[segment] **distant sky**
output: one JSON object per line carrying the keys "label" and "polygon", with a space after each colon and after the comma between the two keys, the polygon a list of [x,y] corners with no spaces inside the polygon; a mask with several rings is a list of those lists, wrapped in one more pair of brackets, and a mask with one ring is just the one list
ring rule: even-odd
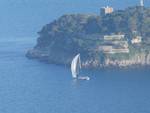
{"label": "distant sky", "polygon": [[[41,29],[42,26],[48,23],[62,15],[68,13],[95,13],[99,14],[99,11],[100,7],[108,5],[108,4],[112,6],[116,9],[123,9],[129,6],[139,5],[139,0],[0,0],[0,38],[3,37],[9,37],[13,36],[16,37],[35,36],[37,31]],[[150,0],[145,0],[145,2],[146,6],[150,6]]]}

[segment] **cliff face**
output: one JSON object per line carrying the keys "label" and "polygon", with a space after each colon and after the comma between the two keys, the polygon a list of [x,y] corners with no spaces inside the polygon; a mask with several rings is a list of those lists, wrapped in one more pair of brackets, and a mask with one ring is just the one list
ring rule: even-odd
{"label": "cliff face", "polygon": [[[134,8],[129,8],[123,11],[117,11],[109,15],[103,16],[103,17],[95,15],[75,14],[69,15],[65,15],[56,20],[51,23],[44,26],[41,31],[38,32],[39,36],[36,46],[32,49],[27,52],[26,56],[29,58],[34,58],[51,63],[60,64],[70,64],[71,60],[76,54],[81,53],[82,65],[85,67],[107,67],[112,66],[121,67],[125,67],[133,65],[150,65],[150,48],[149,43],[145,40],[149,40],[150,34],[149,28],[150,24],[150,9],[144,8],[142,12],[139,7],[132,7]],[[129,41],[132,35],[130,31],[136,30],[137,32],[142,34],[143,39],[146,44],[144,42],[136,47],[132,46],[131,53],[127,54],[116,55],[104,54],[96,50],[102,43],[102,36],[108,34],[122,32],[120,33],[125,33]]]}
{"label": "cliff face", "polygon": [[[89,15],[77,14],[75,15],[65,15],[61,17],[53,22],[43,27],[43,29],[39,32],[37,33],[40,35],[37,41],[37,45],[31,50],[28,51],[26,56],[32,58],[37,58],[41,60],[45,60],[51,63],[65,64],[69,64],[72,59],[75,55],[79,53],[83,53],[82,56],[85,60],[86,59],[91,56],[93,50],[96,46],[97,45],[94,41],[99,40],[99,35],[96,35],[96,32],[98,32],[98,25],[99,17],[94,15]],[[93,37],[93,39],[89,39],[92,37]]]}
{"label": "cliff face", "polygon": [[[129,59],[123,59],[119,60],[117,59],[113,59],[106,57],[102,62],[100,59],[94,58],[90,58],[90,57],[86,59],[85,60],[82,56],[82,59],[84,59],[82,62],[82,66],[86,68],[93,68],[110,67],[117,67],[121,68],[135,66],[135,67],[144,66],[149,66],[150,64],[150,53],[148,54],[144,53],[140,53],[142,54],[138,54]],[[56,56],[50,55],[49,57],[49,54],[45,52],[36,50],[37,49],[32,49],[34,50],[29,50],[27,54],[28,57],[31,58],[36,58],[40,60],[45,61],[49,63],[61,64],[70,65],[71,61],[73,57],[74,56],[70,56],[70,57],[65,54],[66,55],[61,56],[61,55]],[[59,54],[61,54],[60,52]]]}
{"label": "cliff face", "polygon": [[109,58],[105,60],[104,67],[113,66],[119,67],[123,67],[138,66],[143,66],[150,65],[150,54],[140,53],[142,54],[138,54],[134,56],[130,59],[127,59],[123,60],[125,59],[120,60],[114,59],[116,60],[109,59]]}

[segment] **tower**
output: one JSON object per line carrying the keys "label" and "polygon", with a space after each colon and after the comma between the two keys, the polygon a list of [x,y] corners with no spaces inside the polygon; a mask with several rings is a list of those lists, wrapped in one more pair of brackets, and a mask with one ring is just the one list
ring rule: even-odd
{"label": "tower", "polygon": [[102,16],[113,13],[114,9],[112,7],[106,6],[108,7],[102,7],[101,10],[101,16]]}
{"label": "tower", "polygon": [[143,7],[144,5],[144,0],[140,0],[140,6]]}
{"label": "tower", "polygon": [[106,0],[107,7],[106,5],[106,7],[102,7],[100,10],[100,12],[101,16],[102,16],[113,13],[114,10],[113,7],[110,7],[110,0]]}

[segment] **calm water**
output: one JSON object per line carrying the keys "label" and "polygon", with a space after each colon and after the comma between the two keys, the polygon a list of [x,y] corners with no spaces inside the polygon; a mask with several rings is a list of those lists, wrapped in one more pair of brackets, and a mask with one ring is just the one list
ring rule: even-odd
{"label": "calm water", "polygon": [[[150,113],[150,69],[137,69],[127,70],[85,70],[81,73],[84,75],[89,75],[92,79],[89,81],[73,81],[71,77],[71,73],[69,68],[53,65],[41,63],[36,60],[30,60],[25,57],[25,54],[27,50],[35,45],[36,41],[36,32],[45,24],[49,22],[63,14],[68,13],[99,13],[99,7],[106,5],[106,2],[101,0],[100,1],[94,0],[77,0],[73,1],[69,0],[60,0],[62,1],[50,0],[4,0],[0,2],[0,11],[1,15],[0,22],[1,27],[0,28],[0,113]],[[133,5],[138,4],[137,0],[124,0],[120,1],[116,0],[112,0],[112,5],[117,8],[124,8],[128,5],[132,6]],[[147,2],[146,6],[150,5],[149,0],[145,1]],[[34,34],[34,38],[30,37]]]}
{"label": "calm water", "polygon": [[82,74],[91,76],[91,81],[73,81],[71,77],[70,69],[64,67],[42,63],[35,60],[28,60],[24,55],[27,49],[28,49],[34,45],[34,42],[32,38],[31,39],[27,38],[28,39],[8,40],[1,40],[0,43],[0,106],[0,113],[149,113],[150,111],[150,69],[126,70],[83,70]]}

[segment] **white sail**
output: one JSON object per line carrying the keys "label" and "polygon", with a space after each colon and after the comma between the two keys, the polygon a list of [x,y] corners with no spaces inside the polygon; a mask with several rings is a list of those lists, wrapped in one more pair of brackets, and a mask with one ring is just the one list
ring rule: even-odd
{"label": "white sail", "polygon": [[72,61],[71,66],[72,77],[75,78],[77,78],[79,74],[79,72],[81,68],[80,54],[79,54],[75,56]]}

